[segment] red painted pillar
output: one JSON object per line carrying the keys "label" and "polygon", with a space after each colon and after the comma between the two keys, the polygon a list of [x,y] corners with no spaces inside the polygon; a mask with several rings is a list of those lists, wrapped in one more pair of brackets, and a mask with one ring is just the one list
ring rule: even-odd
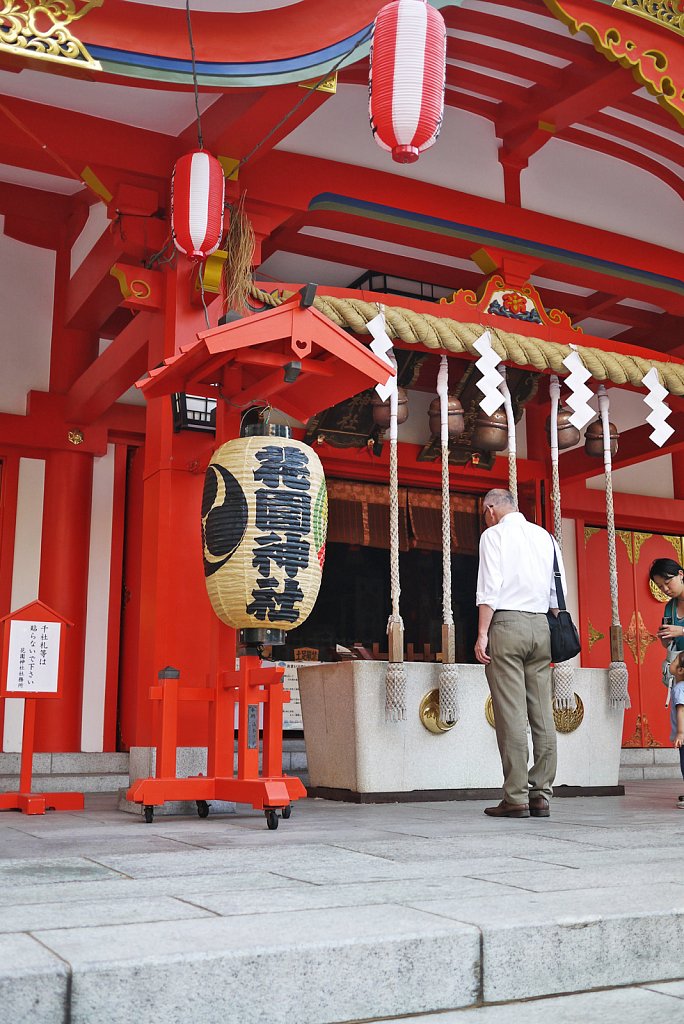
{"label": "red painted pillar", "polygon": [[[82,698],[92,487],[93,457],[75,449],[49,452],[46,457],[39,592],[39,598],[75,624],[68,634],[63,698],[37,709],[36,750],[58,752],[81,751]],[[70,240],[64,227],[62,244],[56,249],[56,259],[50,381],[50,393],[63,394],[98,355],[98,339],[94,332],[70,329],[65,326],[70,273]]]}
{"label": "red painted pillar", "polygon": [[684,498],[684,451],[678,450],[672,453],[673,496],[676,500]]}

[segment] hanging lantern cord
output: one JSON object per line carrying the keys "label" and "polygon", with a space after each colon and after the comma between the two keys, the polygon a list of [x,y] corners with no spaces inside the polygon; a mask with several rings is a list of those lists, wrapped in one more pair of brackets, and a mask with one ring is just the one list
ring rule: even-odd
{"label": "hanging lantern cord", "polygon": [[[552,498],[554,529],[554,535],[559,548],[562,552],[562,528],[558,439],[558,410],[560,395],[559,377],[551,375],[549,388],[551,400],[550,427],[550,438],[552,481]],[[558,710],[576,710],[576,701],[574,687],[574,668],[571,661],[554,664],[552,679],[553,705]]]}
{"label": "hanging lantern cord", "polygon": [[516,511],[518,506],[517,463],[517,458],[515,424],[510,393],[508,386],[505,379],[505,370],[502,366],[499,371],[504,373],[504,381],[499,385],[499,389],[504,397],[504,406],[506,414],[508,431],[508,458],[509,480],[509,490],[513,497]]}
{"label": "hanging lantern cord", "polygon": [[614,707],[630,708],[631,704],[628,691],[628,673],[623,654],[623,641],[619,615],[617,562],[612,477],[612,463],[609,415],[609,400],[605,385],[600,385],[598,392],[599,411],[602,424],[605,479],[606,508],[612,624],[610,634],[611,661],[609,671],[610,704]]}
{"label": "hanging lantern cord", "polygon": [[450,482],[449,473],[449,426],[448,357],[444,353],[440,359],[440,368],[438,372],[437,389],[440,403],[441,477],[442,548],[443,574],[442,666],[439,678],[439,716],[441,721],[447,724],[454,724],[459,719],[458,690],[459,669],[455,662],[455,634],[452,604]]}
{"label": "hanging lantern cord", "polygon": [[192,75],[194,90],[194,96],[196,115],[198,144],[200,149],[204,150],[199,103],[199,95],[196,69],[195,52],[192,28],[190,5],[190,0],[186,0],[186,17],[191,58],[192,68]]}
{"label": "hanging lantern cord", "polygon": [[346,52],[342,55],[332,67],[328,70],[312,85],[307,84],[305,94],[281,119],[277,124],[273,126],[265,136],[257,142],[253,148],[239,161],[238,168],[246,164],[262,145],[266,143],[271,136],[277,132],[280,128],[316,91],[321,84],[331,77],[348,58],[360,47],[366,42],[373,32],[373,25],[370,25],[362,37]]}

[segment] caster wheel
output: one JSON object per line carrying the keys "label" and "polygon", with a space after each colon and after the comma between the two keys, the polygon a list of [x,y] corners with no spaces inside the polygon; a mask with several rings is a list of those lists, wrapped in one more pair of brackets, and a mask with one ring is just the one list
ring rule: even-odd
{"label": "caster wheel", "polygon": [[265,814],[267,826],[269,830],[274,830],[278,828],[279,820],[276,811],[272,809],[265,810]]}
{"label": "caster wheel", "polygon": [[154,805],[145,805],[143,809],[144,817],[146,823],[152,823],[154,816]]}
{"label": "caster wheel", "polygon": [[291,805],[288,805],[282,808],[282,818],[286,820],[290,818],[292,811]]}
{"label": "caster wheel", "polygon": [[196,801],[198,817],[202,818],[207,818],[209,814],[209,804],[204,800]]}

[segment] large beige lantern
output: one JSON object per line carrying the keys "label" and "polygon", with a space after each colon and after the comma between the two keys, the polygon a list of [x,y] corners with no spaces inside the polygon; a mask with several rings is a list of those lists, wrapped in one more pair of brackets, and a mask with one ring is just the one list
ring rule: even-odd
{"label": "large beige lantern", "polygon": [[327,494],[322,465],[312,448],[290,437],[289,427],[278,425],[247,427],[247,436],[227,442],[215,452],[206,473],[202,506],[202,531],[205,577],[208,594],[214,611],[224,623],[244,631],[247,642],[284,643],[284,633],[303,624],[314,606],[321,582],[327,524]]}

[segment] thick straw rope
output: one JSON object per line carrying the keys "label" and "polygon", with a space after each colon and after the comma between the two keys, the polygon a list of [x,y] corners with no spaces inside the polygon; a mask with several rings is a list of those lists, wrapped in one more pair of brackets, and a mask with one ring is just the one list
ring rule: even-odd
{"label": "thick straw rope", "polygon": [[443,354],[440,360],[437,388],[440,401],[441,484],[442,551],[443,573],[443,638],[448,637],[445,650],[444,639],[442,646],[442,666],[439,677],[439,713],[441,721],[454,724],[459,718],[458,695],[459,670],[455,662],[455,645],[453,641],[452,581],[451,572],[451,520],[450,497],[448,415],[448,357]]}
{"label": "thick straw rope", "polygon": [[[612,626],[620,630],[618,598],[618,583],[612,477],[612,458],[610,447],[609,400],[605,387],[601,385],[598,392],[599,407],[602,424],[604,459],[609,568]],[[611,661],[609,668],[609,676],[610,706],[630,708],[631,704],[628,691],[628,671],[624,661]]]}
{"label": "thick straw rope", "polygon": [[[550,432],[550,441],[552,476],[552,499],[555,540],[562,553],[562,526],[560,484],[559,475],[558,425],[557,418],[560,394],[560,385],[557,375],[551,375],[549,388],[551,401]],[[556,709],[577,709],[574,688],[574,669],[571,661],[554,664],[552,681],[553,687],[553,704]]]}
{"label": "thick straw rope", "polygon": [[[643,376],[653,367],[657,368],[663,386],[673,395],[684,396],[684,364],[649,359],[580,345],[575,348],[557,343],[488,327],[494,349],[504,361],[520,366],[530,367],[539,372],[550,371],[560,376],[566,376],[568,372],[562,361],[572,351],[577,351],[582,362],[595,379],[621,385],[629,384],[642,389]],[[399,307],[388,307],[385,311],[388,336],[410,344],[419,343],[430,349],[443,349],[452,353],[468,353],[477,356],[473,346],[483,332],[482,324],[466,323],[419,313]],[[377,315],[377,305],[365,301],[316,295],[314,306],[338,326],[345,327],[358,334],[366,333],[366,323]],[[251,292],[252,297],[268,305],[278,306],[294,293],[274,296],[253,285]]]}

